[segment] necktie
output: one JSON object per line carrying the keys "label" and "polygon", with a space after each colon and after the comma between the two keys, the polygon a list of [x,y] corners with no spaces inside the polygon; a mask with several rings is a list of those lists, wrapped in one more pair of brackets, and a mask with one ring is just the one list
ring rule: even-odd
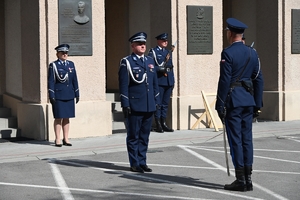
{"label": "necktie", "polygon": [[142,62],[143,64],[144,60],[143,57],[140,57],[140,59]]}

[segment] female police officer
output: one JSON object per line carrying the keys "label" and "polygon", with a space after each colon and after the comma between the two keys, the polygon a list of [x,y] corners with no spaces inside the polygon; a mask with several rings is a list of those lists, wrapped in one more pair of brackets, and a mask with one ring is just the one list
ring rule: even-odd
{"label": "female police officer", "polygon": [[54,49],[58,52],[56,54],[58,59],[49,65],[48,78],[48,89],[50,101],[52,105],[52,109],[54,118],[55,118],[54,122],[55,140],[55,146],[60,147],[62,146],[60,139],[60,134],[61,128],[63,131],[63,137],[62,144],[68,146],[72,146],[68,139],[69,131],[69,118],[75,117],[75,109],[74,98],[76,98],[76,104],[79,100],[79,93],[78,82],[75,67],[72,61],[67,60],[68,56],[69,46],[68,44],[61,44]]}

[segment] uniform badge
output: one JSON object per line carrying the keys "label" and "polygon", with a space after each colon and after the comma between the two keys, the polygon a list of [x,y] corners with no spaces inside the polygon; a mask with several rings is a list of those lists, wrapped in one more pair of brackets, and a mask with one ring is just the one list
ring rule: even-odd
{"label": "uniform badge", "polygon": [[147,66],[151,69],[154,68],[154,65],[150,64]]}
{"label": "uniform badge", "polygon": [[72,73],[72,69],[70,68],[69,67],[69,72]]}
{"label": "uniform badge", "polygon": [[225,63],[225,59],[223,59],[222,58],[221,63]]}

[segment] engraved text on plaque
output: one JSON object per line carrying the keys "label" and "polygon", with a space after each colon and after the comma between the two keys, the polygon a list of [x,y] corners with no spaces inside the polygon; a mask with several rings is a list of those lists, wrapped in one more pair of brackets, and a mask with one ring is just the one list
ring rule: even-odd
{"label": "engraved text on plaque", "polygon": [[212,54],[213,50],[213,30],[212,25],[213,27],[212,12],[212,7],[210,6],[187,6],[187,54]]}

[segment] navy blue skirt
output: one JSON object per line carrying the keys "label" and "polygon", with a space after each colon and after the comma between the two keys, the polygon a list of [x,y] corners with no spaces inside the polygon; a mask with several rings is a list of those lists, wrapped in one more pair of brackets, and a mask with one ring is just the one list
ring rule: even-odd
{"label": "navy blue skirt", "polygon": [[75,104],[74,99],[68,100],[60,100],[56,99],[54,106],[53,104],[52,107],[53,115],[55,119],[62,118],[74,118],[75,116]]}

